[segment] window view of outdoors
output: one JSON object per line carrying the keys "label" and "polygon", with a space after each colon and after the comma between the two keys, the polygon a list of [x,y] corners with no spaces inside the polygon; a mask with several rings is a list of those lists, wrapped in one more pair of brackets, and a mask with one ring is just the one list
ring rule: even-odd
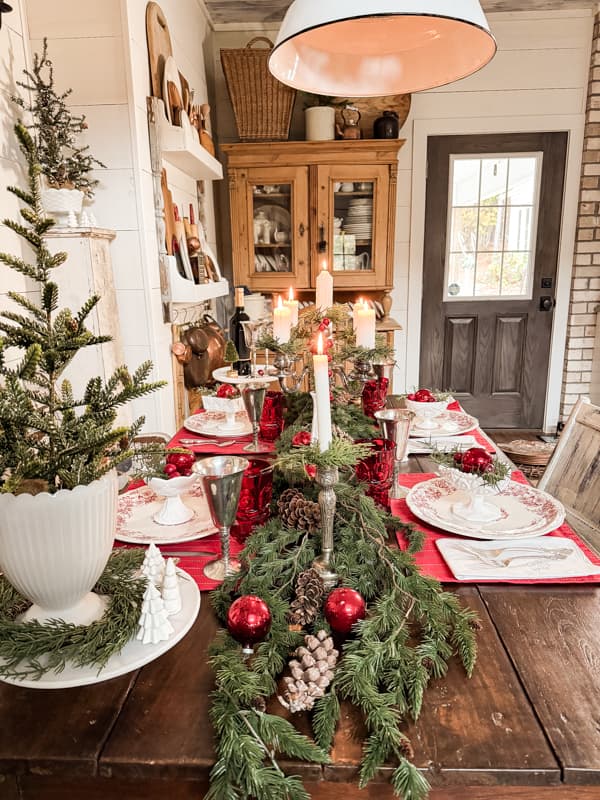
{"label": "window view of outdoors", "polygon": [[537,219],[537,190],[541,160],[537,155],[473,158],[453,158],[450,191],[449,228],[446,273],[447,298],[517,297],[529,295],[534,254],[534,237]]}

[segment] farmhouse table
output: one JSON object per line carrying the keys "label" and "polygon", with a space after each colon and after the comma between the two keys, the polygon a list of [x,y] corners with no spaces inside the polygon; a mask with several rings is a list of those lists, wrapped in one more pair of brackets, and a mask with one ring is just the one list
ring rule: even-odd
{"label": "farmhouse table", "polygon": [[[446,678],[430,684],[418,722],[407,725],[418,763],[432,785],[432,800],[600,800],[600,589],[591,585],[527,586],[497,585],[462,585],[456,590],[461,600],[477,611],[484,626],[478,637],[479,655],[473,677],[468,680],[455,659]],[[208,596],[203,595],[200,616],[188,635],[169,652],[137,672],[92,686],[62,690],[33,690],[0,683],[0,799],[5,800],[195,800],[204,797],[214,756],[213,734],[208,718],[212,680],[206,653],[216,628]],[[344,708],[329,767],[282,761],[283,769],[301,776],[311,797],[323,800],[392,799],[388,769],[382,769],[378,781],[359,793],[356,768],[360,758],[360,721],[351,707]],[[405,472],[432,471],[429,459],[411,456]],[[300,718],[299,726],[308,731],[306,720]]]}

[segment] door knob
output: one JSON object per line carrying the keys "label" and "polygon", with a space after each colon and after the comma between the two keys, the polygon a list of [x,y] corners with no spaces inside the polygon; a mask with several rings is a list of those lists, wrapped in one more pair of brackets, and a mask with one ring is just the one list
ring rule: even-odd
{"label": "door knob", "polygon": [[539,310],[542,311],[548,312],[552,310],[556,304],[555,298],[551,296],[541,296],[539,304]]}

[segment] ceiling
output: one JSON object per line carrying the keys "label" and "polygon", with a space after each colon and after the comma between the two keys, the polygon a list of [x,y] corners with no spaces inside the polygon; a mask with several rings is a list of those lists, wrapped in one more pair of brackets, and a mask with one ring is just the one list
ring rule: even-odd
{"label": "ceiling", "polygon": [[[277,23],[283,18],[285,11],[290,4],[290,0],[204,0],[214,25],[248,23]],[[593,7],[595,0],[480,0],[485,11],[534,11],[585,8]]]}

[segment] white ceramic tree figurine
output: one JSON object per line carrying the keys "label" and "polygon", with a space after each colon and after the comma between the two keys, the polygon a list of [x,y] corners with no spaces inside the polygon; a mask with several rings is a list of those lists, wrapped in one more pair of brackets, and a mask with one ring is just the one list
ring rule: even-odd
{"label": "white ceramic tree figurine", "polygon": [[166,563],[162,586],[162,597],[168,616],[174,615],[180,611],[182,607],[182,602],[179,584],[179,579],[173,559],[169,558]]}
{"label": "white ceramic tree figurine", "polygon": [[161,586],[165,569],[165,560],[156,545],[152,542],[147,549],[141,569],[143,575],[151,581],[156,586]]}
{"label": "white ceramic tree figurine", "polygon": [[161,641],[167,640],[174,631],[173,627],[167,618],[167,612],[162,598],[159,591],[156,587],[153,582],[149,580],[147,589],[144,595],[139,623],[139,627],[137,639],[141,640],[142,644],[155,644]]}

